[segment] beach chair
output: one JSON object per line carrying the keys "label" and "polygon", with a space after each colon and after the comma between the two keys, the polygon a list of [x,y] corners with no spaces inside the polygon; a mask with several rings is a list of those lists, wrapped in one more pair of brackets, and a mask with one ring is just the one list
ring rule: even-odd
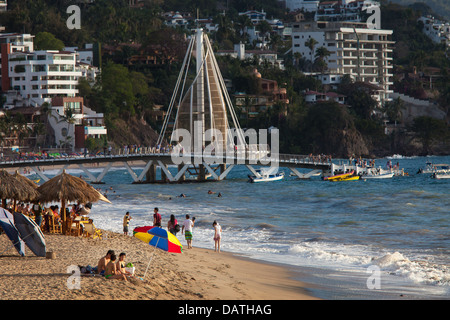
{"label": "beach chair", "polygon": [[81,227],[80,225],[81,217],[75,217],[77,218],[73,219],[70,225],[70,229],[69,234],[72,235],[80,236],[81,234]]}
{"label": "beach chair", "polygon": [[51,216],[49,230],[50,233],[61,234],[62,234],[62,225],[59,223],[55,221],[55,217],[53,216]]}
{"label": "beach chair", "polygon": [[93,239],[100,238],[98,239],[102,239],[102,234],[101,230],[97,229],[94,225],[93,223],[85,223],[83,224],[84,228],[84,233],[86,237],[91,237],[91,235]]}

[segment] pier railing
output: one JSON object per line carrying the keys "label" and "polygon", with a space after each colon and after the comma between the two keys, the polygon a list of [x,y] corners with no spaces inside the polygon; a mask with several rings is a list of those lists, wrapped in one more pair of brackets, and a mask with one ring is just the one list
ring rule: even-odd
{"label": "pier railing", "polygon": [[167,149],[158,149],[154,147],[139,147],[135,148],[117,148],[94,154],[92,153],[71,155],[67,154],[61,154],[58,156],[52,156],[47,154],[44,156],[28,156],[9,158],[0,158],[0,167],[18,167],[48,165],[59,165],[64,164],[77,163],[113,161],[125,161],[142,160],[147,157],[151,157],[172,158],[177,156],[195,159],[213,157],[217,159],[222,159],[224,163],[232,163],[245,164],[251,162],[252,164],[265,163],[275,163],[289,165],[331,166],[331,158],[326,156],[322,156],[286,154],[272,154],[266,150],[230,150],[220,154],[213,152],[207,156],[203,152],[195,153],[184,153],[186,152],[175,153],[171,150]]}

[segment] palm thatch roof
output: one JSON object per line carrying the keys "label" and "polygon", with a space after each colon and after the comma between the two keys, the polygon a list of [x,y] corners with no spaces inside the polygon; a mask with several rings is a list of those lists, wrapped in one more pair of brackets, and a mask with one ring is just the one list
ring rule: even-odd
{"label": "palm thatch roof", "polygon": [[22,182],[27,184],[33,188],[36,189],[38,188],[38,185],[28,178],[22,175],[16,170],[14,174],[12,176],[18,180]]}
{"label": "palm thatch roof", "polygon": [[94,202],[100,200],[100,195],[98,191],[82,179],[71,175],[64,171],[59,175],[54,177],[37,188],[40,194],[39,200],[42,202],[49,202],[65,200],[72,201],[77,201],[81,203]]}
{"label": "palm thatch roof", "polygon": [[36,188],[34,188],[27,183],[25,183],[11,175],[5,170],[0,170],[0,199],[13,199],[23,201],[34,201],[38,199],[40,195]]}

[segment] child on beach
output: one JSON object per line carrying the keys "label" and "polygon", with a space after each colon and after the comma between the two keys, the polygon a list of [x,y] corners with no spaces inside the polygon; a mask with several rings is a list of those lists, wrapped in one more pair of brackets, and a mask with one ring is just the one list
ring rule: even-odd
{"label": "child on beach", "polygon": [[116,259],[117,258],[115,254],[111,254],[111,259],[106,266],[105,275],[105,279],[116,279],[128,281],[125,275],[120,272],[117,268]]}
{"label": "child on beach", "polygon": [[222,228],[221,227],[217,221],[215,220],[212,225],[214,229],[215,233],[214,235],[215,247],[215,252],[220,252],[220,245]]}
{"label": "child on beach", "polygon": [[157,207],[155,208],[154,209],[153,222],[153,226],[160,227],[161,227],[161,222],[162,218],[160,213],[158,212],[159,210]]}
{"label": "child on beach", "polygon": [[125,264],[126,253],[123,252],[119,254],[119,259],[116,264],[116,267],[118,271],[124,275],[129,276],[133,276],[132,273],[128,272],[126,269],[126,262]]}
{"label": "child on beach", "polygon": [[123,229],[124,235],[128,235],[128,233],[130,221],[132,218],[131,219],[130,214],[131,213],[127,212],[126,213],[123,220]]}

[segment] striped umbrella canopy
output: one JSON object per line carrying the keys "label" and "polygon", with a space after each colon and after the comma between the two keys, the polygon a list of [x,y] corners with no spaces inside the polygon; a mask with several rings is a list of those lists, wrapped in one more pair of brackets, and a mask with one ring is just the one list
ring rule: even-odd
{"label": "striped umbrella canopy", "polygon": [[[147,243],[155,248],[158,248],[164,251],[175,253],[182,253],[182,246],[178,239],[171,233],[161,228],[157,227],[149,226],[143,227],[138,227],[133,230],[134,237],[135,237]],[[143,278],[145,278],[147,272],[154,255],[155,249],[154,249],[151,257],[148,264],[145,272]]]}

